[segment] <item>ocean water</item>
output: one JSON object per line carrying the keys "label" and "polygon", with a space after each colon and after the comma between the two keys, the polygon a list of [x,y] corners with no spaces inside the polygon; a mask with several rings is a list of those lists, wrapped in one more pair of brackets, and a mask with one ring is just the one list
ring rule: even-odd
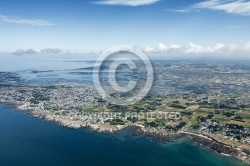
{"label": "ocean water", "polygon": [[47,122],[41,119],[35,118],[24,112],[17,111],[12,108],[7,107],[1,103],[0,108],[0,166],[59,166],[97,166],[101,165],[106,166],[115,166],[119,165],[123,166],[151,166],[155,165],[160,166],[197,166],[239,166],[244,165],[242,162],[216,153],[208,149],[186,140],[179,141],[179,142],[163,144],[150,141],[150,138],[132,136],[130,128],[114,134],[101,134],[83,129],[76,130],[62,127],[52,122]]}

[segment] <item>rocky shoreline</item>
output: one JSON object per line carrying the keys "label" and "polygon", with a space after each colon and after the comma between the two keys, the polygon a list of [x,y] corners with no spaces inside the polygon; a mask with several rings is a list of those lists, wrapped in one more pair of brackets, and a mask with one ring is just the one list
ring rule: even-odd
{"label": "rocky shoreline", "polygon": [[242,149],[225,144],[214,139],[213,138],[207,139],[203,137],[200,137],[196,135],[188,135],[189,138],[195,142],[196,142],[213,150],[217,152],[218,153],[223,154],[229,156],[231,156],[240,160],[248,164],[250,164],[250,155],[249,150],[247,153],[247,150],[243,149]]}
{"label": "rocky shoreline", "polygon": [[183,138],[187,138],[201,145],[209,148],[216,152],[226,156],[230,156],[240,160],[250,165],[250,151],[246,149],[241,149],[234,146],[231,146],[218,141],[213,138],[199,134],[192,133],[188,132],[181,132],[164,134],[159,132],[156,132],[148,131],[142,128],[139,128],[133,132],[134,137],[135,136],[144,135],[148,137],[152,138],[152,141],[169,142],[177,141]]}
{"label": "rocky shoreline", "polygon": [[148,137],[149,137],[153,140],[151,141],[158,142],[174,142],[179,140],[180,139],[185,137],[185,135],[181,133],[171,133],[165,134],[158,132],[154,132],[148,131],[142,128],[138,127],[137,128],[137,129],[133,131],[132,135],[135,136],[143,136],[141,135]]}

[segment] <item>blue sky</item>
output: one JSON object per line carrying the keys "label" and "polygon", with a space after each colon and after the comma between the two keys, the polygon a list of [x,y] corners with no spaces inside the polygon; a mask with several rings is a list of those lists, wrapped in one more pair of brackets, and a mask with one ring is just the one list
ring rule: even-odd
{"label": "blue sky", "polygon": [[227,51],[229,55],[239,51],[246,56],[250,54],[250,1],[246,0],[83,0],[0,0],[0,52],[13,52],[18,54],[27,53],[38,53],[43,52],[47,53],[65,52],[83,52],[100,51],[115,45],[126,44],[140,47],[147,52],[155,53],[158,52],[169,52],[173,54],[220,54]]}

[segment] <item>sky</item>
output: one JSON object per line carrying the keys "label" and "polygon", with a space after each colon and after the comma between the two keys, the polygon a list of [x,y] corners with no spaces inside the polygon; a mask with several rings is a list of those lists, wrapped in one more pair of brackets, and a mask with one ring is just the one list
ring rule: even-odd
{"label": "sky", "polygon": [[0,0],[0,53],[5,53],[17,55],[34,54],[67,54],[81,53],[79,54],[97,53],[110,47],[118,45],[127,45],[136,46],[142,49],[149,54],[180,56],[213,56],[230,57],[239,56],[247,58],[250,57],[250,0]]}

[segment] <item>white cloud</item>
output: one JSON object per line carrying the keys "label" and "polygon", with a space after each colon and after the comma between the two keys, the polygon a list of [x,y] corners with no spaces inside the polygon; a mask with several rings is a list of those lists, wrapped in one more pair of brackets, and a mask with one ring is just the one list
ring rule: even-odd
{"label": "white cloud", "polygon": [[8,53],[15,55],[41,55],[58,54],[67,54],[71,55],[72,54],[77,55],[77,54],[81,55],[86,54],[100,54],[100,52],[98,51],[81,50],[63,50],[56,48],[47,48],[43,49],[18,49],[7,52],[2,52],[5,53],[5,54]]}
{"label": "white cloud", "polygon": [[47,26],[54,25],[54,24],[49,22],[45,20],[35,19],[27,19],[16,17],[12,17],[1,15],[0,16],[0,21],[5,22],[19,24],[23,24],[35,26]]}
{"label": "white cloud", "polygon": [[168,9],[165,11],[171,11],[175,12],[184,13],[195,11],[200,11],[205,9],[210,10],[221,11],[227,13],[242,15],[246,16],[250,16],[250,1],[248,0],[206,0],[206,1],[198,3],[186,8],[182,9]]}
{"label": "white cloud", "polygon": [[63,52],[59,49],[55,48],[48,48],[46,49],[20,49],[11,51],[11,54],[17,55],[21,55],[36,54],[58,54]]}
{"label": "white cloud", "polygon": [[165,46],[163,43],[159,43],[158,46],[157,50],[162,51],[164,51],[168,49],[166,44]]}
{"label": "white cloud", "polygon": [[169,11],[183,13],[188,13],[192,10],[188,9],[167,9],[164,11]]}
{"label": "white cloud", "polygon": [[231,29],[240,28],[242,26],[228,26],[223,28],[227,29]]}
{"label": "white cloud", "polygon": [[178,49],[182,46],[179,45],[176,45],[174,44],[169,47],[172,49]]}
{"label": "white cloud", "polygon": [[56,48],[46,48],[48,49],[44,49],[40,50],[40,53],[51,54],[57,54],[62,52],[60,49]]}
{"label": "white cloud", "polygon": [[154,52],[155,52],[155,48],[147,46],[144,48],[144,51],[149,53]]}
{"label": "white cloud", "polygon": [[[178,58],[193,58],[200,57],[219,58],[223,58],[246,59],[244,58],[250,59],[250,41],[248,42],[234,43],[228,44],[224,44],[220,43],[216,44],[213,46],[205,46],[191,42],[186,45],[181,46],[176,44],[168,45],[161,43],[153,47],[151,46],[147,46],[143,48],[143,51],[147,53],[150,56],[158,56],[161,58],[169,58],[169,57],[173,59]],[[97,51],[66,51],[55,48],[48,48],[46,49],[20,49],[12,51],[11,50],[11,54],[16,55],[39,55],[58,54],[62,55],[67,54],[67,55],[88,54],[93,54],[98,55],[101,53]]]}
{"label": "white cloud", "polygon": [[185,51],[186,54],[205,54],[216,53],[216,52],[221,50],[224,46],[225,48],[225,45],[220,43],[216,45],[213,47],[206,47],[195,44],[191,42],[190,44],[189,42],[189,44]]}
{"label": "white cloud", "polygon": [[180,45],[176,45],[174,44],[170,46],[168,46],[162,43],[160,43],[155,47],[146,46],[143,50],[146,52],[151,53],[161,53],[161,52],[163,53],[168,51],[180,49],[181,46]]}
{"label": "white cloud", "polygon": [[168,46],[162,43],[161,43],[154,47],[149,47],[151,46],[144,47],[144,51],[150,55],[160,55],[164,58],[165,56],[174,57],[185,57],[183,58],[190,57],[212,57],[217,58],[215,57],[224,58],[245,58],[250,59],[250,42],[240,43],[234,43],[226,45],[226,44],[219,43],[213,46],[204,46],[190,42],[185,46],[175,45],[175,44]]}
{"label": "white cloud", "polygon": [[160,1],[161,0],[100,0],[102,1],[98,1],[94,2],[97,4],[104,5],[112,5],[127,6],[135,6],[148,5],[153,4]]}
{"label": "white cloud", "polygon": [[18,55],[31,54],[35,54],[39,52],[39,50],[33,49],[28,49],[26,50],[20,49],[16,50],[11,51],[11,54]]}
{"label": "white cloud", "polygon": [[250,42],[247,42],[243,44],[238,45],[240,44],[234,43],[233,43],[229,45],[228,46],[227,50],[231,52],[235,52],[239,54],[242,53],[247,53],[249,57],[250,55]]}
{"label": "white cloud", "polygon": [[222,0],[207,0],[209,1],[202,2],[195,5],[194,6],[193,8],[202,9],[208,9],[212,10],[223,11],[227,13],[237,14],[242,15],[250,15],[250,1],[248,0],[238,0],[234,1]]}

